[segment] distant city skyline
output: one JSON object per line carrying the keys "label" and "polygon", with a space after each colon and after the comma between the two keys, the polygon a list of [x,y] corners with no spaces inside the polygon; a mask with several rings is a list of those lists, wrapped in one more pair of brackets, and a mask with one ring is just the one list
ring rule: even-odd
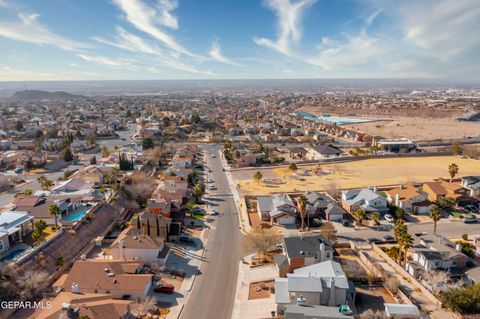
{"label": "distant city skyline", "polygon": [[44,1],[22,0],[0,0],[0,81],[102,80],[199,79],[371,78],[431,78],[480,79],[480,6],[477,0],[400,1],[378,0],[341,0],[337,1],[317,0],[204,0],[132,0],[78,1],[70,0]]}

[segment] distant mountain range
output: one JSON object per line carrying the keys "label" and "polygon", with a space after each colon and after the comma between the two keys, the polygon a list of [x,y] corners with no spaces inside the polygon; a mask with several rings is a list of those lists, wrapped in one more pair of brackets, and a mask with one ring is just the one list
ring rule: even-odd
{"label": "distant mountain range", "polygon": [[72,94],[67,92],[61,91],[51,92],[47,91],[35,90],[24,90],[17,92],[7,99],[7,101],[14,102],[14,101],[19,102],[29,102],[45,100],[56,101],[62,101],[80,99],[85,98],[85,96]]}

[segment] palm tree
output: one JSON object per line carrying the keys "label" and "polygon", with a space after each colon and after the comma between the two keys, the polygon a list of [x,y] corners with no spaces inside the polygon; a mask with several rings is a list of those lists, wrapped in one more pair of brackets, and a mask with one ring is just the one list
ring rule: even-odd
{"label": "palm tree", "polygon": [[196,205],[194,201],[193,200],[189,200],[186,204],[186,207],[189,212],[190,212],[190,216],[193,216],[193,210]]}
{"label": "palm tree", "polygon": [[304,221],[305,218],[308,201],[308,199],[303,195],[297,199],[297,206],[300,213],[301,221],[301,230],[304,230],[305,226],[305,222]]}
{"label": "palm tree", "polygon": [[380,223],[378,222],[381,216],[380,215],[378,212],[373,212],[370,217],[371,217],[371,218],[375,223],[377,225]]}
{"label": "palm tree", "polygon": [[434,205],[431,209],[430,212],[430,216],[433,222],[434,228],[434,234],[436,235],[437,226],[437,222],[441,219],[442,215],[442,211],[440,207],[438,205]]}
{"label": "palm tree", "polygon": [[56,204],[52,204],[54,205],[49,206],[49,211],[50,215],[54,216],[55,222],[55,226],[58,226],[57,221],[58,215],[60,215],[61,214],[59,206]]}
{"label": "palm tree", "polygon": [[354,217],[357,219],[357,223],[360,225],[362,224],[363,220],[365,217],[365,212],[363,210],[359,209],[357,209],[357,210],[353,212]]}
{"label": "palm tree", "polygon": [[459,170],[459,168],[457,164],[455,163],[451,163],[448,167],[448,171],[450,178],[450,184],[453,181],[454,177],[458,174]]}
{"label": "palm tree", "polygon": [[400,238],[399,244],[402,250],[403,250],[404,258],[404,266],[405,264],[406,266],[408,249],[412,247],[413,245],[413,240],[412,236],[408,233],[408,230],[406,226],[405,227],[403,232],[402,230],[402,234]]}

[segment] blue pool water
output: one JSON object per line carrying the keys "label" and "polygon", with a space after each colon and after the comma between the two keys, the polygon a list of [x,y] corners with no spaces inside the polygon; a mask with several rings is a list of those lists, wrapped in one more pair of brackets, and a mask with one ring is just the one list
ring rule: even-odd
{"label": "blue pool water", "polygon": [[0,260],[3,261],[9,261],[14,259],[14,258],[22,253],[28,249],[25,248],[19,248],[21,249],[14,250],[10,252],[10,253],[6,255],[2,258]]}
{"label": "blue pool water", "polygon": [[310,113],[304,112],[294,112],[293,115],[304,118],[304,119],[324,123],[341,125],[348,124],[362,123],[376,121],[375,119],[354,118],[352,117],[344,117],[325,115],[321,116],[317,116]]}
{"label": "blue pool water", "polygon": [[83,219],[84,217],[91,208],[92,207],[85,207],[83,206],[76,209],[75,208],[75,213],[72,213],[67,216],[62,219],[69,222],[75,222]]}

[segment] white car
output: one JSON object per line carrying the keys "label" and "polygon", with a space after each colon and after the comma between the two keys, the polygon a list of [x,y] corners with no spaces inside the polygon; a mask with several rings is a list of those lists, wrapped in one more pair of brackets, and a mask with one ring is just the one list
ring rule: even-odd
{"label": "white car", "polygon": [[207,187],[211,190],[215,190],[216,188],[214,184],[211,184]]}
{"label": "white car", "polygon": [[395,221],[392,215],[388,214],[385,214],[384,216],[385,220],[386,220],[391,223],[393,223]]}
{"label": "white car", "polygon": [[219,214],[213,207],[210,211],[210,215],[213,216],[219,215]]}

